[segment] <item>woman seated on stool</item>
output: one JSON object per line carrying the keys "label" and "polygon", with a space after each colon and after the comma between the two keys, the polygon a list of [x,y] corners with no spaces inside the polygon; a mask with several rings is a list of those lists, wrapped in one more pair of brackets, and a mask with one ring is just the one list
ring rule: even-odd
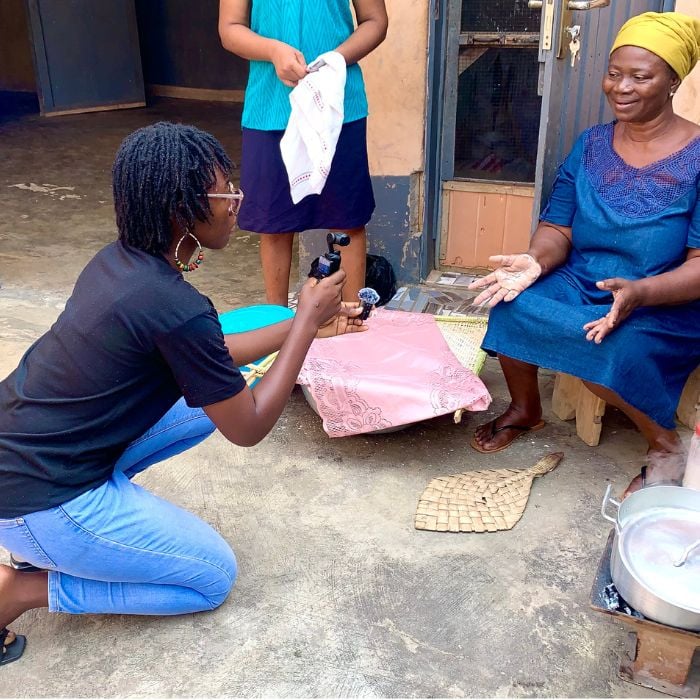
{"label": "woman seated on stool", "polygon": [[[592,392],[627,414],[647,439],[650,453],[678,456],[681,445],[673,417],[684,383],[700,361],[700,127],[674,114],[671,98],[700,55],[700,21],[677,13],[646,13],[628,20],[615,39],[602,85],[616,120],[593,127],[582,133],[561,168],[527,253],[492,257],[496,270],[471,286],[484,289],[475,301],[493,306],[483,348],[498,355],[511,396],[511,404],[504,414],[477,429],[471,445],[482,453],[501,451],[520,435],[543,426],[537,375],[539,366],[580,377]],[[646,475],[647,483],[681,480],[685,461],[679,457],[650,463]],[[642,473],[629,485],[629,491],[642,487]]]}
{"label": "woman seated on stool", "polygon": [[[224,337],[214,306],[182,277],[203,262],[202,248],[219,249],[228,244],[242,195],[227,180],[233,164],[213,136],[189,126],[161,123],[135,131],[121,145],[113,168],[113,190],[119,239],[101,250],[84,269],[65,308],[52,328],[27,351],[16,370],[0,383],[0,545],[11,552],[18,568],[0,565],[0,666],[19,658],[25,642],[6,627],[27,609],[48,606],[51,612],[169,615],[214,609],[226,599],[236,576],[236,562],[230,546],[207,523],[130,482],[132,477],[154,463],[198,443],[218,428],[227,439],[240,446],[253,446],[271,430],[285,406],[311,342],[315,337],[364,329],[360,321],[340,311],[344,272],[305,284],[294,319],[249,332]],[[251,391],[238,368],[279,349],[275,363]]]}

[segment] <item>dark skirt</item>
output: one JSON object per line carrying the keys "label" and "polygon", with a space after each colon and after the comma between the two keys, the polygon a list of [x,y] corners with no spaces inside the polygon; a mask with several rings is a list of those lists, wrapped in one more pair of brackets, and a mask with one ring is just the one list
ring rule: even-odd
{"label": "dark skirt", "polygon": [[284,131],[265,131],[243,128],[240,187],[245,195],[238,218],[238,226],[244,230],[259,233],[287,233],[315,229],[356,229],[369,223],[375,205],[368,165],[366,137],[366,118],[343,124],[327,181],[321,195],[308,195],[295,206],[291,199],[288,177],[281,155],[280,144]]}

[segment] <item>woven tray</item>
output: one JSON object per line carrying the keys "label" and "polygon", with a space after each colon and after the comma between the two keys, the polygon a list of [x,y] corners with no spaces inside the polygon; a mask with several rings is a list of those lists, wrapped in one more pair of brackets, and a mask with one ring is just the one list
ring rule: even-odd
{"label": "woven tray", "polygon": [[531,468],[522,470],[508,469],[482,470],[435,478],[428,485],[420,498],[415,518],[415,529],[448,532],[490,532],[511,529],[521,518],[528,500],[533,479],[555,469],[563,457],[563,453],[550,453]]}

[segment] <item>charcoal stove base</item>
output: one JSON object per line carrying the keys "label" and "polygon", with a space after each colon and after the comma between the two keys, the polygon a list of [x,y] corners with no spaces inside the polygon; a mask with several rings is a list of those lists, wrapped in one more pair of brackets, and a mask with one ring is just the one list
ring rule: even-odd
{"label": "charcoal stove base", "polygon": [[611,531],[593,583],[590,604],[593,609],[611,616],[631,628],[628,634],[625,654],[620,665],[619,674],[624,680],[679,698],[700,698],[700,634],[657,623],[645,618],[638,618],[620,611],[612,611],[606,607],[604,589],[611,583],[610,564],[613,543],[614,531]]}

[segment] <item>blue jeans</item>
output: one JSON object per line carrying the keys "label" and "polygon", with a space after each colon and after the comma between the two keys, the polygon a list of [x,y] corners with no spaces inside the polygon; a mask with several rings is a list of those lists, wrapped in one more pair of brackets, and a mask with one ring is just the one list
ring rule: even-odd
{"label": "blue jeans", "polygon": [[190,409],[181,399],[165,416],[140,438],[130,445],[119,460],[109,481],[57,507],[12,519],[0,520],[0,543],[17,557],[48,570],[49,610],[54,612],[170,615],[213,609],[225,600],[236,578],[236,561],[230,546],[210,526],[192,514],[156,496],[129,480],[132,476],[163,458],[181,452],[206,438],[216,429],[202,409]]}
{"label": "blue jeans", "polygon": [[[215,530],[196,516],[154,495],[130,481],[132,477],[158,461],[182,452],[205,439],[216,429],[201,408],[188,408],[182,398],[147,432],[129,445],[118,461],[109,481],[57,507],[10,519],[0,519],[0,544],[18,558],[48,570],[49,610],[53,612],[173,615],[213,609],[223,602],[232,588],[237,572],[236,560],[231,548]],[[221,322],[226,333],[251,329],[232,326],[229,313]],[[263,320],[257,327],[282,319]]]}

